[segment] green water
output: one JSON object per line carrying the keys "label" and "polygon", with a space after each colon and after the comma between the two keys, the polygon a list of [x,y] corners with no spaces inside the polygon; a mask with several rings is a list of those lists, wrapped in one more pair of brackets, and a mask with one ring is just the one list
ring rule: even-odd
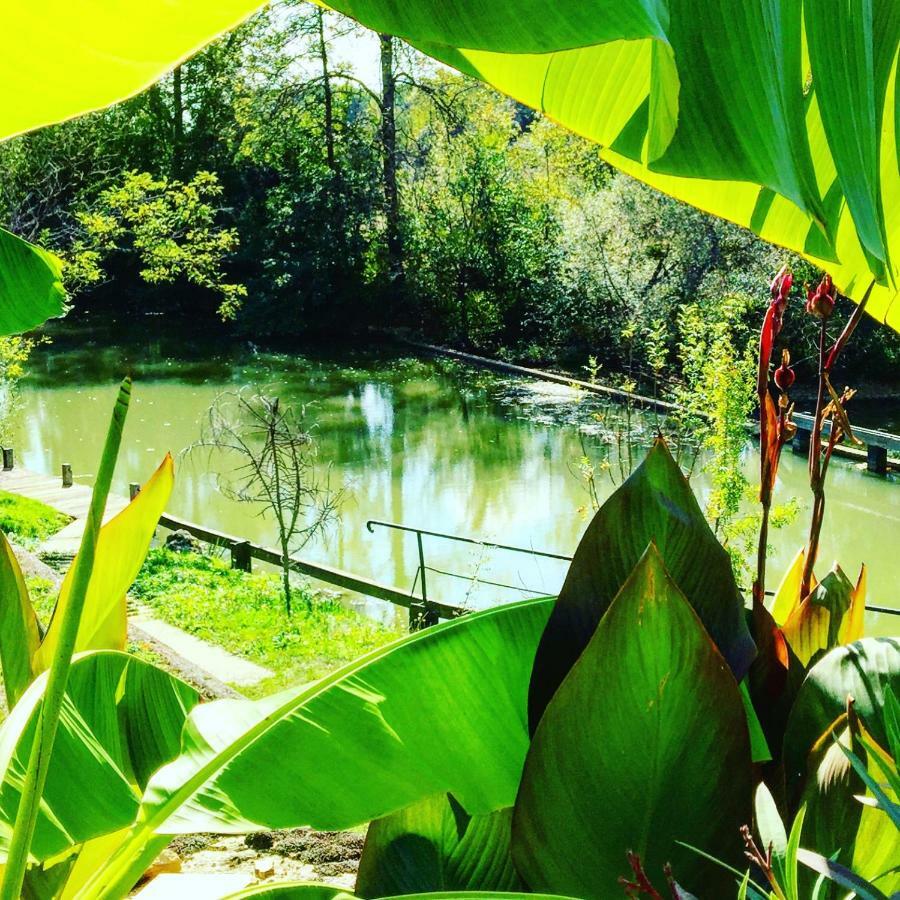
{"label": "green water", "polygon": [[[305,404],[316,426],[320,463],[330,466],[332,482],[348,489],[340,524],[328,537],[306,547],[302,555],[411,590],[419,565],[415,537],[384,529],[367,530],[366,521],[376,519],[564,554],[572,553],[584,528],[588,494],[576,468],[584,448],[600,457],[607,453],[615,410],[562,387],[505,379],[474,370],[382,352],[338,351],[330,355],[299,356],[259,353],[245,347],[203,352],[151,341],[139,346],[66,348],[56,345],[37,349],[24,390],[17,458],[32,470],[56,474],[64,461],[72,464],[77,481],[91,483],[119,374],[132,370],[136,384],[117,474],[117,489],[124,494],[130,481],[145,481],[167,450],[177,456],[177,484],[168,510],[175,515],[261,543],[276,544],[276,528],[255,509],[224,498],[217,489],[216,471],[230,463],[203,455],[183,459],[176,455],[198,439],[202,418],[218,394],[249,384],[276,393],[286,402]],[[900,606],[893,587],[900,582],[900,483],[863,474],[855,466],[836,460],[831,473],[821,559],[827,565],[837,556],[852,579],[864,560],[869,567],[869,602]],[[559,590],[566,563],[427,538],[426,542],[427,583],[429,597],[475,607]],[[796,522],[777,534],[770,578],[773,583],[803,541],[806,523],[805,461],[787,452],[782,463],[778,498],[799,497],[802,511]],[[652,438],[656,423],[653,417],[635,426],[634,459]],[[898,631],[896,617],[871,616],[872,631]],[[701,470],[692,478],[702,499],[709,487]],[[394,610],[372,600],[369,611],[391,616]],[[613,489],[606,474],[597,480],[603,497]],[[748,475],[754,468],[753,450],[747,449]],[[619,472],[614,448],[611,470]]]}

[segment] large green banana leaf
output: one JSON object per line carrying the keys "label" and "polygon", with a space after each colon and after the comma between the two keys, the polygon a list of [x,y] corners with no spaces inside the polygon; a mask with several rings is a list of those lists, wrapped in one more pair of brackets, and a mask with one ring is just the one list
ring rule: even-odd
{"label": "large green banana leaf", "polygon": [[258,701],[223,700],[195,707],[184,728],[181,755],[150,778],[133,832],[84,888],[84,897],[114,897],[131,887],[158,835],[209,831],[242,833],[253,830],[307,825],[328,830],[345,828],[391,813],[430,795],[451,791],[472,816],[513,805],[529,743],[526,708],[529,676],[535,650],[551,609],[550,600],[533,600],[499,607],[442,624],[375,651],[318,682]]}
{"label": "large green banana leaf", "polygon": [[[37,861],[48,859],[88,840],[132,824],[139,808],[141,794],[151,774],[177,755],[181,730],[189,710],[199,701],[195,690],[162,670],[121,652],[104,651],[80,656],[73,661],[31,852]],[[33,682],[0,728],[0,856],[6,853],[47,681],[46,672]]]}
{"label": "large green banana leaf", "polygon": [[618,168],[675,197],[748,228],[828,269],[843,292],[859,300],[874,276],[878,280],[868,306],[870,314],[900,330],[900,173],[898,163],[900,107],[895,87],[900,29],[900,5],[894,0],[570,0],[404,0],[329,0],[329,5],[378,30],[400,35],[431,55],[494,86],[601,145],[603,157]]}

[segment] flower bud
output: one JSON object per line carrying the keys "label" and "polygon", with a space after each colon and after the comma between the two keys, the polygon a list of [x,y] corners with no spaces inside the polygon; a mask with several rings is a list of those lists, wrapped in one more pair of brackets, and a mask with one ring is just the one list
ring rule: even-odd
{"label": "flower bud", "polygon": [[784,349],[782,357],[782,365],[774,372],[774,380],[777,387],[783,392],[787,392],[792,386],[795,380],[796,376],[793,370],[789,367],[790,359],[789,352]]}
{"label": "flower bud", "polygon": [[834,309],[836,298],[836,294],[831,277],[826,273],[815,290],[807,290],[807,301],[806,308],[807,312],[821,319],[829,319]]}
{"label": "flower bud", "polygon": [[789,270],[787,266],[783,266],[772,282],[770,286],[772,301],[782,304],[786,303],[789,294],[793,283],[793,273]]}

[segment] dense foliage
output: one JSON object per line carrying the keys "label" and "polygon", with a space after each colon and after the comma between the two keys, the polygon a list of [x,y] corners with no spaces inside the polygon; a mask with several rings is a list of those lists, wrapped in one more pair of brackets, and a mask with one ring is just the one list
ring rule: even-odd
{"label": "dense foliage", "polygon": [[[592,145],[472,80],[437,67],[395,39],[368,44],[344,18],[294,2],[260,15],[186,62],[144,94],[117,107],[18,138],[0,146],[0,215],[17,234],[42,241],[69,261],[68,284],[76,290],[76,313],[177,313],[214,326],[217,308],[233,318],[231,333],[271,340],[362,332],[367,325],[408,326],[430,338],[535,361],[561,360],[577,368],[598,353],[606,375],[628,369],[648,387],[653,380],[647,351],[661,351],[663,386],[684,368],[676,350],[685,328],[678,310],[688,302],[715,328],[724,296],[749,312],[756,290],[787,256],[745,232],[677,203],[612,170]],[[894,337],[884,330],[867,342],[869,377],[888,371],[899,351]],[[382,65],[382,77],[359,82],[359,72],[339,60],[348,40]],[[739,354],[750,330],[734,339]],[[811,281],[815,272],[808,266],[797,271]]]}

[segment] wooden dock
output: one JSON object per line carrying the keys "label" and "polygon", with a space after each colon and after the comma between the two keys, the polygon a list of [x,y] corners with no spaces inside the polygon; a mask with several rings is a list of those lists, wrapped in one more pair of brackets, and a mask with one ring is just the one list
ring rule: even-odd
{"label": "wooden dock", "polygon": [[[64,488],[61,477],[54,478],[18,468],[0,472],[0,489],[39,501],[71,517],[73,521],[43,543],[40,552],[47,554],[74,555],[80,546],[92,493],[91,487],[76,483]],[[128,498],[110,493],[108,498],[104,521],[113,517],[128,505]]]}

